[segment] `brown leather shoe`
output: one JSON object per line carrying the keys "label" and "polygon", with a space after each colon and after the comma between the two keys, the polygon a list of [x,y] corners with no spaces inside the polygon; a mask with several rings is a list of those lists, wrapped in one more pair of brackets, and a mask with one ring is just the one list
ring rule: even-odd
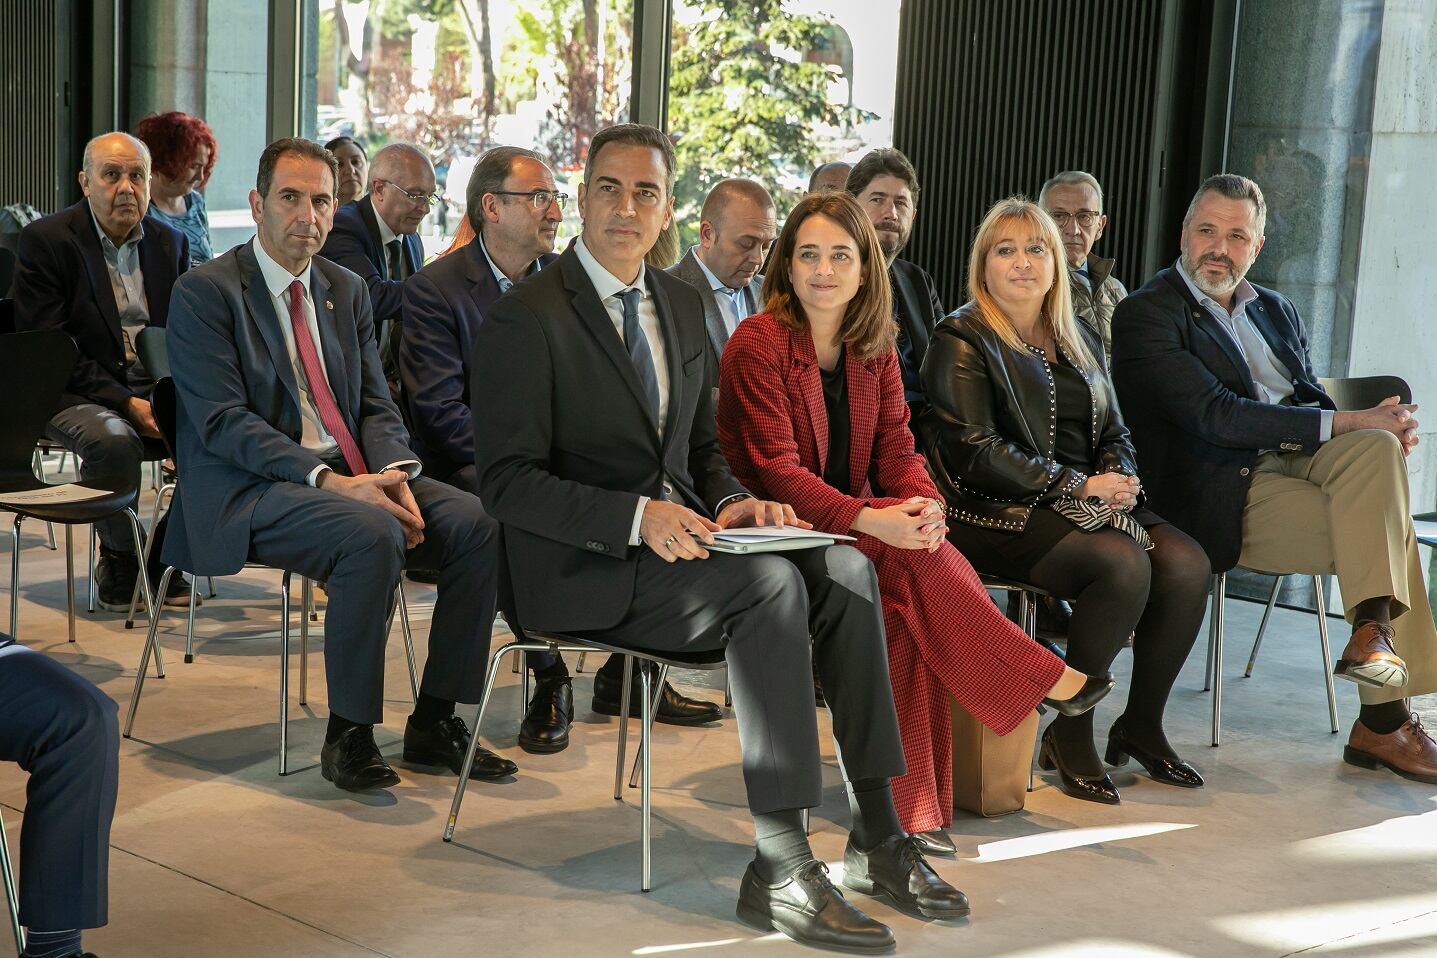
{"label": "brown leather shoe", "polygon": [[1394,632],[1391,627],[1371,621],[1363,621],[1357,625],[1334,670],[1334,675],[1358,683],[1380,688],[1405,686],[1408,682],[1408,672],[1404,661],[1396,655],[1393,646]]}
{"label": "brown leather shoe", "polygon": [[1386,735],[1379,735],[1371,731],[1359,720],[1354,723],[1343,756],[1345,763],[1371,769],[1384,767],[1407,779],[1430,784],[1437,784],[1437,744],[1422,725],[1418,717],[1414,714],[1407,723],[1396,731]]}

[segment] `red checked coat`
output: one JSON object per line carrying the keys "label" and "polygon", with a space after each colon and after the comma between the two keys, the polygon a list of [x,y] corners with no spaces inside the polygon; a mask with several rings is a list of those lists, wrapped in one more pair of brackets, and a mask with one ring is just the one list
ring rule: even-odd
{"label": "red checked coat", "polygon": [[[836,490],[821,479],[828,451],[828,421],[815,349],[809,333],[792,331],[766,313],[744,319],[727,343],[721,361],[717,416],[720,445],[736,479],[758,496],[791,504],[798,515],[822,531],[850,534],[853,520],[864,507],[879,509],[919,496],[940,498],[913,443],[897,354],[892,350],[863,362],[850,344],[844,350],[850,422],[850,490]],[[987,727],[1006,735],[1031,711],[1062,674],[1063,662],[1031,641],[992,604],[970,564],[946,541],[936,552],[899,549],[868,535],[858,535],[856,545],[875,564],[882,596],[890,672],[908,771],[892,785],[903,828],[912,833],[951,823],[952,799],[950,696]]]}

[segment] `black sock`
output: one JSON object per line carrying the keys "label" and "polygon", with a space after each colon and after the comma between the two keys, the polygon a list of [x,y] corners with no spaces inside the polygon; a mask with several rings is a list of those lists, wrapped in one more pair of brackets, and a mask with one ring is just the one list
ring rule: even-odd
{"label": "black sock", "polygon": [[329,718],[325,738],[326,744],[332,744],[337,741],[340,736],[352,728],[358,727],[364,724],[351,721],[331,711]]}
{"label": "black sock", "polygon": [[870,850],[890,838],[904,834],[892,796],[890,781],[886,778],[857,779],[848,783],[848,791],[852,821],[851,836],[856,847],[865,850]]}
{"label": "black sock", "polygon": [[27,943],[23,954],[24,958],[60,958],[81,953],[82,932],[78,929],[54,931],[41,931],[31,929],[27,930]]}
{"label": "black sock", "polygon": [[784,880],[806,862],[814,858],[804,827],[802,809],[791,809],[767,814],[754,815],[756,842],[755,869],[760,879],[774,884]]}
{"label": "black sock", "polygon": [[531,659],[530,666],[536,679],[564,678],[570,676],[562,656],[553,656],[554,660],[546,665],[535,666]]}
{"label": "black sock", "polygon": [[1410,713],[1404,699],[1375,704],[1364,704],[1360,707],[1359,718],[1363,725],[1375,734],[1386,735],[1395,732],[1406,724],[1410,718]]}
{"label": "black sock", "polygon": [[420,691],[414,711],[409,718],[409,723],[420,729],[428,729],[454,714],[455,702],[451,700],[438,698],[425,692]]}

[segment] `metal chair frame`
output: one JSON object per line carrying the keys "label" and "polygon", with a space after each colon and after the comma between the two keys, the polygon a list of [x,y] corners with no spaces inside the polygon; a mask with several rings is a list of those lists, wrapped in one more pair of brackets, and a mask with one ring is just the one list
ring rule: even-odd
{"label": "metal chair frame", "polygon": [[26,943],[25,932],[19,920],[18,890],[14,876],[5,828],[3,813],[0,813],[0,878],[3,882],[8,914],[12,932],[17,946],[17,953],[22,958]]}
{"label": "metal chair frame", "polygon": [[[614,799],[622,802],[634,660],[659,665],[658,675],[651,675],[648,668],[640,668],[640,738],[636,766],[641,796],[641,891],[648,892],[652,889],[651,848],[651,775],[650,744],[654,713],[671,665],[708,670],[724,666],[723,658],[713,662],[677,660],[658,653],[620,648],[549,632],[546,638],[517,638],[502,645],[491,654],[483,693],[475,715],[470,739],[443,834],[443,841],[451,843],[474,760],[482,722],[504,656],[532,651],[571,652],[605,652],[624,655],[624,675],[621,692],[619,737],[615,769]],[[533,630],[527,630],[530,636],[539,635]]]}
{"label": "metal chair frame", "polygon": [[[282,617],[281,634],[280,705],[278,775],[288,775],[289,674],[291,611],[290,584],[292,572],[282,571],[281,586],[281,603]],[[160,616],[159,611],[151,617],[148,633],[141,656],[123,733],[125,738],[130,738],[152,653],[155,659],[156,677],[163,679],[165,675],[161,648],[158,641],[158,627]],[[299,705],[307,705],[309,615],[312,600],[311,581],[303,577],[301,589]],[[412,697],[416,702],[419,691],[416,661],[402,580],[397,589],[397,598],[390,611],[386,631],[392,631],[395,612],[400,612]],[[185,662],[192,662],[195,582],[192,578]],[[160,590],[167,588],[170,578],[177,570],[170,565],[162,575],[159,585]],[[249,569],[268,569],[273,567],[256,564],[246,564]]]}
{"label": "metal chair frame", "polygon": [[[1226,573],[1216,573],[1212,578],[1208,653],[1203,691],[1213,691],[1212,732],[1212,747],[1220,746],[1222,697],[1222,655],[1224,636],[1224,609],[1226,597]],[[1315,602],[1331,731],[1334,735],[1340,730],[1328,633],[1323,575],[1313,575]],[[1244,677],[1251,677],[1257,654],[1277,598],[1283,575],[1259,570],[1248,570],[1264,575],[1275,576],[1274,582],[1249,659]]]}

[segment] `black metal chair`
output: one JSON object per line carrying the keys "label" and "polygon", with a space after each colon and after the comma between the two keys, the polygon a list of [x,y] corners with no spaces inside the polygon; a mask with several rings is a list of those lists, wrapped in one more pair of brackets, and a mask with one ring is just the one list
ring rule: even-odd
{"label": "black metal chair", "polygon": [[[281,569],[281,607],[280,734],[278,773],[283,776],[288,774],[287,730],[289,697],[288,693],[291,619],[290,598],[291,571]],[[141,656],[123,733],[130,739],[151,656],[155,656],[156,678],[165,678],[162,655],[158,640],[158,628],[161,609],[151,605],[150,625]],[[178,398],[172,379],[167,377],[158,381],[152,396],[155,417],[178,474],[181,464],[176,456],[175,429],[178,416]],[[412,697],[417,701],[419,690],[416,661],[403,587],[402,578],[390,613],[387,631],[392,631],[395,612],[400,612]],[[303,578],[301,588],[299,705],[307,705],[309,612],[311,604],[311,583]],[[185,657],[185,663],[193,662],[193,633],[197,577],[192,574]],[[167,590],[170,579],[178,570],[173,566],[166,566],[157,588]],[[273,568],[258,563],[246,563],[246,569],[266,569]]]}
{"label": "black metal chair", "polygon": [[[132,484],[91,482],[50,485],[34,475],[33,461],[36,442],[56,410],[78,355],[74,342],[61,331],[47,330],[8,334],[0,344],[0,380],[12,386],[0,427],[0,509],[16,514],[12,529],[10,633],[18,638],[18,590],[21,524],[28,517],[65,526],[67,565],[67,596],[69,639],[75,641],[75,608],[71,528],[123,513],[129,520],[136,544],[144,541],[138,518],[128,504],[139,490]],[[147,597],[152,595],[145,567],[140,563],[140,587]]]}
{"label": "black metal chair", "polygon": [[5,246],[0,246],[0,297],[8,298],[10,296],[18,260],[15,252]]}
{"label": "black metal chair", "polygon": [[[1399,376],[1372,376],[1347,378],[1325,378],[1318,381],[1340,410],[1369,409],[1394,395],[1404,404],[1411,402],[1412,394],[1409,384]],[[1222,658],[1227,571],[1212,576],[1208,654],[1203,691],[1213,690],[1212,746],[1219,747],[1221,734]],[[1326,618],[1325,595],[1328,576],[1323,575],[1312,576],[1331,731],[1335,734],[1340,731]],[[1244,677],[1251,677],[1270,616],[1275,606],[1285,573],[1253,569],[1247,571],[1274,577],[1274,581],[1250,655]]]}

